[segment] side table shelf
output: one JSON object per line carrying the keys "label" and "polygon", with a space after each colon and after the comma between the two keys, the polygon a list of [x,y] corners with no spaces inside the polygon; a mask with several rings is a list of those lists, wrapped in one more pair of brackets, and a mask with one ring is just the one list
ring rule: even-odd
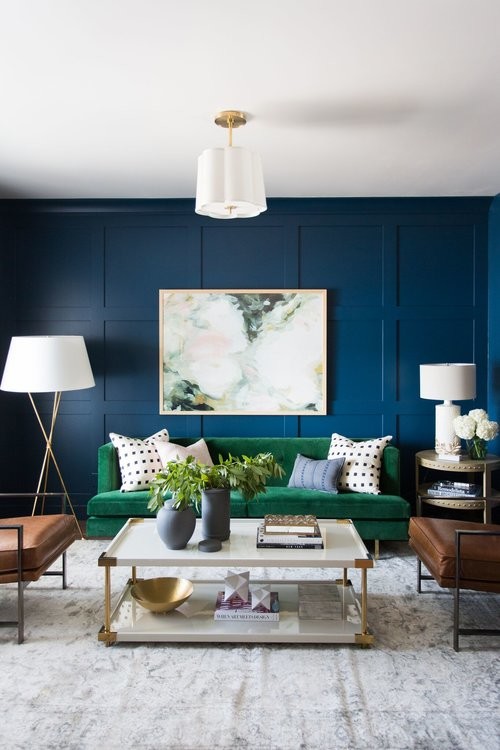
{"label": "side table shelf", "polygon": [[[489,454],[482,460],[465,459],[460,461],[452,461],[439,458],[434,450],[425,450],[417,453],[415,458],[416,478],[416,507],[417,517],[422,515],[423,504],[438,507],[463,511],[482,510],[484,523],[491,522],[492,508],[500,503],[500,493],[492,488],[492,472],[500,469],[500,456]],[[432,482],[421,482],[422,469],[426,469],[436,472],[444,472],[448,474],[466,474],[459,480],[473,482],[480,474],[481,495],[471,497],[457,496],[435,497],[427,494]]]}

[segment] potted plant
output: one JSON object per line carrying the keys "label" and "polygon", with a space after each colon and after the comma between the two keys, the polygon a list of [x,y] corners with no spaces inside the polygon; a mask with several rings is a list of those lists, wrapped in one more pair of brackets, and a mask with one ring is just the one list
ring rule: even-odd
{"label": "potted plant", "polygon": [[[157,513],[157,530],[160,537],[169,549],[181,549],[185,547],[193,534],[196,522],[196,514],[193,506],[197,507],[196,497],[200,491],[200,473],[198,469],[199,465],[191,455],[183,461],[178,462],[172,461],[168,463],[165,472],[158,473],[155,479],[150,484],[150,498],[147,508]],[[167,499],[165,495],[171,492],[171,497]]]}
{"label": "potted plant", "polygon": [[[202,521],[202,535],[204,539],[226,540],[230,533],[230,489],[239,490],[246,501],[251,501],[257,494],[265,492],[267,479],[271,477],[282,477],[284,472],[271,453],[261,453],[254,456],[234,457],[230,455],[225,459],[219,454],[219,463],[212,466],[199,463],[194,457],[190,456],[180,461],[168,461],[164,472],[157,474],[156,479],[151,482],[148,509],[159,512],[168,503],[170,511],[191,509],[194,515],[193,507],[201,511]],[[165,500],[165,495],[169,492],[173,495],[170,501]]]}

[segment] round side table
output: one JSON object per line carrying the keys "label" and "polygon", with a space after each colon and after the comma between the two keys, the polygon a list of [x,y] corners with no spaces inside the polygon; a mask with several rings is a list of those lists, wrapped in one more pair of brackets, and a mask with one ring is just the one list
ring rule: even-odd
{"label": "round side table", "polygon": [[[416,453],[416,506],[417,516],[422,515],[422,503],[433,506],[459,510],[482,510],[484,522],[488,522],[491,518],[491,499],[498,493],[492,489],[492,472],[500,468],[500,457],[489,453],[485,459],[476,460],[465,458],[459,461],[440,459],[434,450],[425,450]],[[470,497],[458,496],[435,497],[429,495],[428,491],[432,483],[425,483],[421,481],[421,469],[430,469],[434,471],[452,474],[458,473],[468,475],[463,477],[464,481],[474,482],[479,474],[481,477],[481,495]]]}

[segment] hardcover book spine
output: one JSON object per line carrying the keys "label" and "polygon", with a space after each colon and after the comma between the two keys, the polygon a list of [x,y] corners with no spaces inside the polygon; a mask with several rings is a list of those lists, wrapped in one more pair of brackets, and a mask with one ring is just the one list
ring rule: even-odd
{"label": "hardcover book spine", "polygon": [[275,622],[279,621],[279,612],[256,612],[232,610],[216,610],[214,614],[214,620],[221,620],[244,621],[268,621]]}
{"label": "hardcover book spine", "polygon": [[257,548],[264,548],[297,549],[324,549],[324,546],[322,542],[310,543],[299,543],[301,542],[293,543],[263,542],[257,541]]}
{"label": "hardcover book spine", "polygon": [[272,534],[270,535],[265,533],[262,527],[259,527],[257,535],[257,546],[288,547],[313,548],[318,547],[323,548],[323,540],[320,532],[314,536],[300,535],[291,535],[285,534],[278,535]]}

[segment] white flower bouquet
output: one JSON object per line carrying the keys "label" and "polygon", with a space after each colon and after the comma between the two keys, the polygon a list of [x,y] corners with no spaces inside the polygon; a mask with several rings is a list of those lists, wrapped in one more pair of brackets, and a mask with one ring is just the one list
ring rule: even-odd
{"label": "white flower bouquet", "polygon": [[498,423],[490,420],[486,411],[482,409],[475,409],[470,411],[468,415],[457,416],[453,421],[453,425],[456,435],[460,438],[466,440],[469,456],[473,459],[484,459],[487,452],[487,442],[493,439],[497,436],[499,429]]}

